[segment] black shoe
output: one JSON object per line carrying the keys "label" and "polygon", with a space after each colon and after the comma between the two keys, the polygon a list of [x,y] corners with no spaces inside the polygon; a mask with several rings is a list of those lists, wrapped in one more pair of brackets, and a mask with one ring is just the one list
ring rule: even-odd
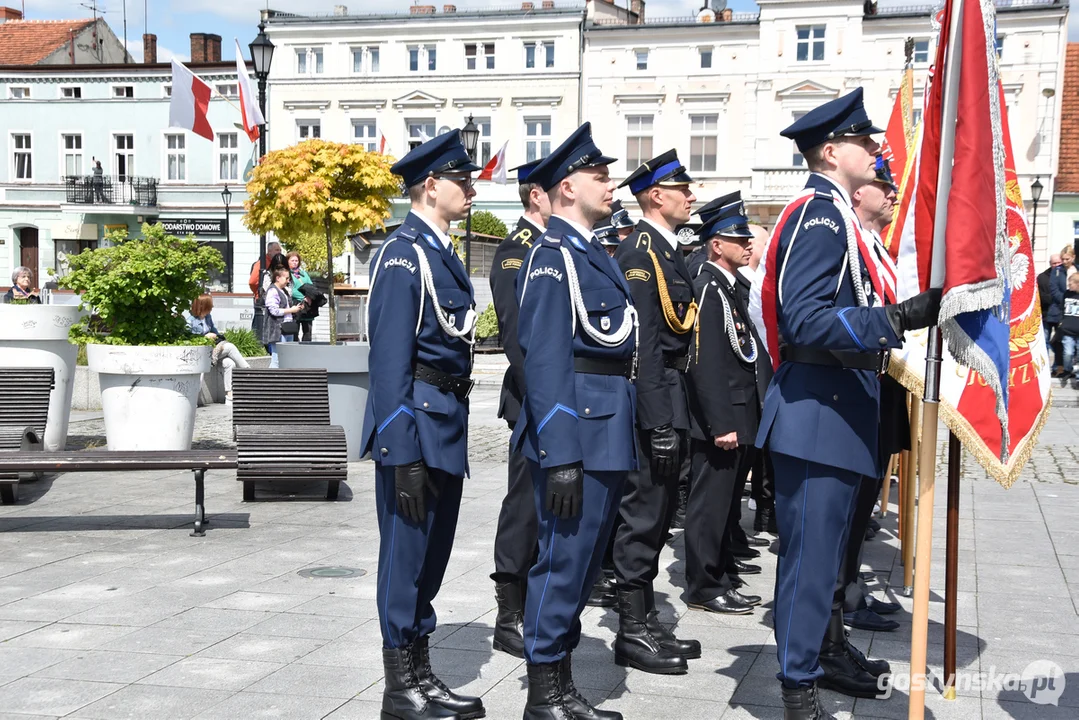
{"label": "black shoe", "polygon": [[586,604],[587,606],[596,607],[614,607],[617,603],[617,597],[614,582],[604,574],[601,573],[599,577],[593,586]]}
{"label": "black shoe", "polygon": [[871,571],[864,572],[860,572],[859,577],[863,582],[870,583],[876,581],[876,575]]}
{"label": "black shoe", "polygon": [[504,652],[518,658],[524,658],[523,623],[523,582],[496,583],[495,590],[497,606],[497,611],[493,642],[494,649]]}
{"label": "black shoe", "polygon": [[899,622],[882,617],[872,610],[864,608],[853,612],[843,612],[843,623],[849,627],[876,632],[887,632],[897,630],[900,626]]}
{"label": "black shoe", "polygon": [[879,677],[886,674],[890,673],[890,664],[885,660],[872,660],[867,658],[857,647],[850,643],[848,636],[847,641],[848,650],[856,662],[869,673],[875,677]]}
{"label": "black shoe", "polygon": [[868,609],[874,612],[878,615],[885,615],[894,614],[900,611],[903,607],[898,603],[878,600],[869,596],[867,600]]}
{"label": "black shoe", "polygon": [[381,714],[382,720],[460,720],[460,715],[429,700],[420,685],[415,671],[412,646],[401,648],[383,649],[383,656],[385,683]]}
{"label": "black shoe", "polygon": [[576,720],[623,720],[622,714],[614,711],[606,711],[600,710],[591,705],[587,700],[576,688],[573,681],[571,659],[569,652],[560,663],[560,681],[564,705]]}
{"label": "black shoe", "polygon": [[832,690],[851,697],[862,698],[877,698],[883,696],[887,686],[862,666],[851,653],[843,625],[842,614],[837,611],[832,613],[819,656],[819,663],[824,674],[818,679],[819,687]]}
{"label": "black shoe", "polygon": [[742,575],[752,575],[759,574],[763,571],[760,566],[743,562],[736,559],[727,566],[727,572]]}
{"label": "black shoe", "polygon": [[651,632],[647,626],[648,613],[645,597],[645,590],[643,589],[618,590],[619,628],[614,644],[615,660],[617,665],[632,667],[646,672],[658,674],[683,674],[689,671],[686,659],[667,650]]}
{"label": "black shoe", "polygon": [[746,559],[754,559],[761,556],[760,550],[746,546],[732,546],[731,553],[735,558]]}
{"label": "black shoe", "polygon": [[772,541],[769,539],[756,536],[748,536],[748,546],[752,548],[770,547]]}
{"label": "black shoe", "polygon": [[762,600],[761,596],[752,594],[743,594],[734,589],[732,589],[726,594],[742,602],[751,606],[757,606],[761,604]]}
{"label": "black shoe", "polygon": [[736,591],[732,590],[724,594],[706,601],[701,602],[687,601],[687,606],[692,609],[702,610],[727,615],[745,615],[753,613],[753,605],[743,601],[742,597]]}
{"label": "black shoe", "polygon": [[868,527],[875,532],[881,532],[881,527],[880,523],[876,520],[870,516]]}
{"label": "black shoe", "polygon": [[738,589],[743,587],[747,584],[739,576],[735,574],[736,575],[728,575],[728,579],[733,589]]}
{"label": "black shoe", "polygon": [[560,662],[540,664],[527,664],[528,690],[527,700],[522,720],[576,720],[566,705],[562,692]]}
{"label": "black shoe", "polygon": [[414,641],[412,657],[415,672],[420,688],[429,701],[455,713],[463,720],[472,720],[485,717],[485,709],[480,698],[476,697],[458,695],[451,690],[434,674],[430,663],[429,640],[428,636],[423,636]]}
{"label": "black shoe", "polygon": [[835,720],[835,717],[821,707],[818,691],[816,685],[792,689],[782,686],[782,693],[784,708],[784,720]]}
{"label": "black shoe", "polygon": [[864,537],[865,540],[868,541],[872,540],[875,537],[876,533],[872,528],[867,528]]}
{"label": "black shoe", "polygon": [[687,659],[693,659],[700,658],[702,653],[701,643],[697,640],[683,640],[676,637],[673,632],[660,622],[655,605],[654,589],[650,586],[645,589],[646,612],[646,626],[653,637],[657,639],[662,647],[669,652]]}

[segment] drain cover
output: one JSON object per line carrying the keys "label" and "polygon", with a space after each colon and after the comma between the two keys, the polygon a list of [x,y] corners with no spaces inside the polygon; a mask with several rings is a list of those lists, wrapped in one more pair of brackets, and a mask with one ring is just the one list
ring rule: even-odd
{"label": "drain cover", "polygon": [[299,571],[298,574],[303,577],[318,578],[351,578],[366,576],[366,570],[358,568],[352,568],[340,566],[326,566],[322,567],[307,568]]}

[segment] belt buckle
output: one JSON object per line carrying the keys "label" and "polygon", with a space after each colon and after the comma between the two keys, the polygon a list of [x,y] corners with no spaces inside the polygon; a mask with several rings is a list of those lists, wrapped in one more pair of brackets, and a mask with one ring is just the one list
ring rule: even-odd
{"label": "belt buckle", "polygon": [[471,380],[466,380],[462,379],[461,382],[465,383],[465,390],[462,399],[467,399],[475,385],[475,382]]}
{"label": "belt buckle", "polygon": [[886,374],[889,367],[890,367],[891,353],[887,350],[882,350],[879,355],[878,362],[878,375],[882,375]]}

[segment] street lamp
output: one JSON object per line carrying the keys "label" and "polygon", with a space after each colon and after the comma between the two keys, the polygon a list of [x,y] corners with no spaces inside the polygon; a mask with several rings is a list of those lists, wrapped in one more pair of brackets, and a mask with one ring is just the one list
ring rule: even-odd
{"label": "street lamp", "polygon": [[1038,205],[1043,191],[1043,186],[1040,181],[1040,177],[1036,177],[1031,186],[1031,194],[1033,202],[1033,218],[1031,236],[1031,252],[1033,253],[1036,234]]}
{"label": "street lamp", "polygon": [[[264,119],[259,135],[259,163],[266,154],[266,87],[275,46],[265,33],[265,22],[261,21],[258,26],[259,32],[255,39],[248,45],[258,85],[258,103],[260,112]],[[266,236],[263,232],[260,236],[259,255],[260,274],[258,283],[262,282],[261,278],[266,269]],[[258,290],[256,290],[255,307],[253,322],[253,328],[260,336],[264,310],[260,312],[258,305]]]}
{"label": "street lamp", "polygon": [[[475,153],[477,146],[480,133],[479,129],[475,124],[473,120],[473,116],[470,114],[464,127],[461,131],[462,141],[470,159],[475,163]],[[466,223],[465,256],[466,273],[471,279],[471,217],[472,211],[470,204]]]}
{"label": "street lamp", "polygon": [[233,292],[233,251],[230,239],[230,206],[232,194],[226,183],[221,193],[221,197],[225,208],[225,227],[226,249],[227,255],[226,260],[227,286],[229,294]]}

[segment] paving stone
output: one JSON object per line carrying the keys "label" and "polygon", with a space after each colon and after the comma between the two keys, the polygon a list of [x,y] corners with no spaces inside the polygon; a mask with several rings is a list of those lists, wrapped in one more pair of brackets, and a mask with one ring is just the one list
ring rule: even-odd
{"label": "paving stone", "polygon": [[0,688],[0,706],[8,711],[34,713],[48,715],[66,715],[115,692],[123,688],[121,684],[46,678],[22,678]]}
{"label": "paving stone", "polygon": [[82,708],[71,716],[77,718],[93,718],[99,720],[146,720],[150,718],[167,718],[171,720],[187,720],[229,698],[233,693],[228,691],[154,686],[133,684],[125,686],[106,697]]}
{"label": "paving stone", "polygon": [[308,695],[348,699],[357,695],[382,678],[382,670],[367,669],[331,668],[309,665],[292,664],[274,672],[248,688],[252,692],[292,695]]}
{"label": "paving stone", "polygon": [[157,655],[146,653],[133,653],[100,650],[80,652],[75,656],[34,673],[33,677],[39,677],[130,684],[182,659],[179,655]]}
{"label": "paving stone", "polygon": [[249,660],[233,660],[200,656],[183,659],[141,680],[140,684],[239,691],[281,668],[284,664]]}
{"label": "paving stone", "polygon": [[277,719],[286,720],[319,720],[345,703],[342,699],[301,695],[274,695],[250,692],[242,692],[234,695],[223,702],[196,715],[197,720],[235,720],[240,717],[249,720]]}
{"label": "paving stone", "polygon": [[300,659],[327,643],[325,640],[304,638],[277,637],[239,633],[211,646],[199,653],[200,656],[240,660],[252,660],[289,663]]}

